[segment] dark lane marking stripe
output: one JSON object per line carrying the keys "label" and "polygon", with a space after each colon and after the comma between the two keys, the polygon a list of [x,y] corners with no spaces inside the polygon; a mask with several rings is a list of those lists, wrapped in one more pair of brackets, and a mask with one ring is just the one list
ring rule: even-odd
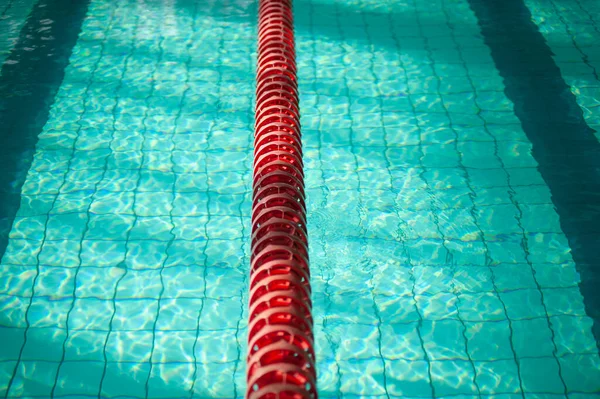
{"label": "dark lane marking stripe", "polygon": [[514,105],[514,111],[532,145],[532,153],[539,166],[539,170],[551,192],[554,205],[559,215],[561,227],[567,238],[582,281],[579,285],[584,299],[587,314],[594,320],[593,332],[600,349],[600,143],[584,120],[582,112],[552,57],[552,53],[540,31],[532,20],[532,15],[522,0],[467,0],[479,21],[481,32],[491,51],[494,62],[505,83],[505,93]]}
{"label": "dark lane marking stripe", "polygon": [[3,17],[5,16],[12,6],[13,5],[13,1],[11,0],[9,0],[7,4],[5,5],[4,10],[3,10],[1,15],[0,16]]}
{"label": "dark lane marking stripe", "polygon": [[64,77],[64,72],[77,39],[88,8],[89,0],[40,0],[34,7],[21,30],[17,43],[2,66],[0,74],[0,259],[4,254],[8,241],[8,236],[20,203],[21,189],[34,156],[38,136],[47,121],[51,105]]}

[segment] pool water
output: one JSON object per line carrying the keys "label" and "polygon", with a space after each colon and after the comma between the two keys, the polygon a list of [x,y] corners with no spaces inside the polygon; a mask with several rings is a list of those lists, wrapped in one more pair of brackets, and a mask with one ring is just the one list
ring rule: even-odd
{"label": "pool water", "polygon": [[[594,288],[599,277],[600,217],[600,82],[599,7],[596,1],[472,0],[296,0],[294,4],[303,136],[319,391],[321,398],[393,398],[580,399],[600,397],[599,298]],[[0,56],[5,63],[0,74],[0,137],[3,147],[0,247],[0,394],[7,398],[240,398],[244,396],[249,257],[257,3],[245,0],[93,0],[75,3],[69,0],[0,0]],[[60,31],[50,21],[66,21]],[[55,41],[44,42],[49,28]],[[46,62],[45,52],[59,55]]]}
{"label": "pool water", "polygon": [[34,0],[22,0],[20,1],[5,1],[0,4],[0,60],[2,64],[18,40],[19,33],[34,3]]}

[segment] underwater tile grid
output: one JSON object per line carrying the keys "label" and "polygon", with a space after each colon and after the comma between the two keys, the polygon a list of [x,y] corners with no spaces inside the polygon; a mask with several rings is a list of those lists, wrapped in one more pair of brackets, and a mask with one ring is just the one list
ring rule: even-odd
{"label": "underwater tile grid", "polygon": [[[306,180],[320,398],[387,398],[586,399],[600,396],[600,357],[578,284],[580,278],[548,187],[531,152],[531,144],[514,111],[467,0],[400,1],[386,0],[295,0],[295,18]],[[0,375],[0,394],[7,398],[242,398],[244,393],[248,249],[250,212],[256,3],[251,1],[135,0],[92,0],[54,106],[39,138],[0,271],[0,343]],[[597,127],[598,51],[585,38],[597,31],[595,1],[555,2],[527,2],[589,124]]]}
{"label": "underwater tile grid", "polygon": [[473,397],[541,397],[587,397],[598,392],[598,353],[577,285],[578,277],[547,188],[530,153],[531,147],[503,92],[503,86],[468,4],[462,1],[404,2],[316,4],[306,8],[296,6],[297,24],[310,26],[306,33],[298,28],[298,49],[309,199],[309,226],[314,226],[311,235],[316,328],[322,397],[360,397]]}
{"label": "underwater tile grid", "polygon": [[37,151],[22,190],[22,200],[1,265],[2,342],[12,342],[0,352],[0,393],[8,397],[59,397],[86,396],[119,397],[241,397],[244,378],[246,275],[251,167],[254,27],[243,3],[199,2],[93,1],[90,7],[64,80],[37,145]]}

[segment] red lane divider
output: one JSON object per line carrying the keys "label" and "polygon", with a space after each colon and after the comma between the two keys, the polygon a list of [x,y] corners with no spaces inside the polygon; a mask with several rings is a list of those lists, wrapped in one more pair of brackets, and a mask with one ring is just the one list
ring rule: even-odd
{"label": "red lane divider", "polygon": [[252,214],[252,237],[250,283],[247,388],[246,399],[317,399],[315,360],[313,342],[306,221],[305,199],[294,40],[291,0],[259,0],[258,53],[255,128],[254,174]]}

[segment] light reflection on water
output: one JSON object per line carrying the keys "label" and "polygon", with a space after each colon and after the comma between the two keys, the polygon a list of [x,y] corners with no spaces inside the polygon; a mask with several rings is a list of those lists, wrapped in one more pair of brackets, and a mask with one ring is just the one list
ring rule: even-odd
{"label": "light reflection on water", "polygon": [[[388,36],[373,44],[360,24],[356,38],[343,43],[299,30],[299,45],[310,42],[315,47],[299,52],[307,180],[320,391],[323,397],[355,396],[434,397],[459,394],[467,395],[544,391],[543,380],[555,378],[548,389],[560,393],[554,356],[560,357],[568,385],[590,391],[598,356],[576,284],[579,278],[527,143],[490,63],[468,65],[482,93],[474,94],[454,63],[437,68],[440,79],[433,78],[421,42],[414,40],[398,53]],[[112,32],[92,85],[87,85],[99,53],[100,27],[87,27],[78,48],[43,134],[26,184],[0,277],[3,326],[30,327],[22,361],[10,393],[15,396],[46,395],[55,382],[57,363],[65,356],[56,385],[56,394],[96,395],[103,374],[102,393],[107,396],[146,396],[185,397],[192,390],[201,397],[222,398],[242,393],[245,344],[248,199],[251,73],[247,50],[251,25],[204,16],[193,19],[186,1],[175,17],[174,2],[165,2],[158,13],[142,3],[119,2],[117,14],[127,26],[131,6],[140,17],[139,37],[153,38],[165,14],[180,21],[159,30],[168,45],[137,39],[135,56],[125,60],[130,51],[125,32]],[[178,38],[194,20],[200,27],[190,49],[201,56],[186,74],[182,56],[187,50]],[[372,11],[405,8],[413,5],[388,2],[353,2],[346,7]],[[463,1],[447,3],[465,15],[467,27],[475,24]],[[111,4],[96,0],[90,9],[104,17]],[[233,40],[217,54],[218,38],[229,31]],[[311,21],[319,21],[318,9],[335,2],[306,3],[316,8]],[[481,136],[483,115],[493,136]],[[151,76],[159,53],[167,60]],[[217,14],[221,4],[206,2],[209,12]],[[510,169],[510,189],[500,161]],[[520,377],[513,351],[522,359]],[[0,387],[11,377],[2,369]],[[35,295],[25,320],[35,278]],[[234,4],[245,17],[246,4]],[[244,73],[222,64],[241,65]],[[12,367],[17,353],[6,354]],[[180,103],[186,118],[177,119]],[[469,37],[482,49],[480,37]]]}
{"label": "light reflection on water", "polygon": [[[9,332],[11,345],[0,350],[0,393],[4,395],[12,378],[9,396],[22,397],[58,395],[191,397],[242,397],[244,382],[245,327],[247,240],[251,139],[252,48],[253,24],[229,22],[221,18],[235,9],[242,19],[255,11],[245,3],[185,2],[169,0],[151,5],[141,1],[93,2],[47,123],[38,140],[37,151],[22,190],[22,204],[13,225],[0,276],[2,341]],[[207,55],[226,45],[234,54],[216,64]],[[215,15],[209,25],[200,12]],[[219,67],[222,61],[236,67]]]}
{"label": "light reflection on water", "polygon": [[[384,2],[377,5],[396,10],[389,19],[377,20],[382,14],[366,13],[356,22],[350,9],[374,7],[369,1],[360,1],[351,6],[337,2],[308,2],[313,8],[297,11],[300,24],[311,21],[313,32],[326,32],[327,38],[300,31],[298,41],[305,44],[298,53],[302,99],[313,284],[315,295],[314,308],[321,396],[337,398],[340,392],[352,397],[426,397],[496,395],[517,398],[523,390],[534,397],[580,390],[585,398],[600,387],[589,379],[597,377],[598,354],[577,286],[579,279],[545,183],[541,178],[528,141],[503,92],[502,82],[478,33],[477,24],[466,2],[443,1],[437,13],[418,3],[405,5],[405,13]],[[558,349],[567,344],[559,333],[563,318],[574,322],[587,343],[564,357]],[[440,27],[446,29],[445,14],[461,18],[446,34],[434,33],[436,17]],[[596,367],[573,370],[583,360],[596,363]],[[452,40],[458,41],[466,61],[464,67]],[[427,19],[427,26],[419,27],[416,18]],[[451,39],[452,29],[467,31]],[[358,40],[345,41],[350,30]],[[428,40],[416,39],[421,28]],[[348,60],[347,68],[339,68],[340,60]],[[551,374],[554,383],[543,386]],[[393,41],[400,36],[399,49]],[[419,15],[409,11],[420,7]]]}

